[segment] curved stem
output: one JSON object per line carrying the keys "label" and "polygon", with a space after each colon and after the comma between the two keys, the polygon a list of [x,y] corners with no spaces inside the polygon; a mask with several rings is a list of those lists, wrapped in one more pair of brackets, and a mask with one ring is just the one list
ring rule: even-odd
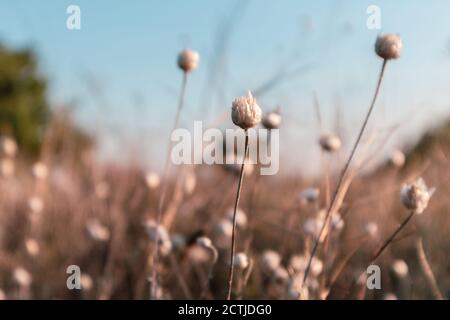
{"label": "curved stem", "polygon": [[231,243],[230,262],[228,282],[227,300],[231,299],[232,284],[234,271],[234,266],[235,244],[236,222],[236,215],[238,207],[244,175],[246,158],[247,158],[248,148],[248,134],[246,129],[245,132],[245,141],[244,156],[241,168],[239,179],[237,192],[234,206],[233,223],[232,236]]}
{"label": "curved stem", "polygon": [[336,201],[337,197],[339,194],[345,177],[349,169],[351,162],[352,161],[362,137],[375,104],[379,91],[387,62],[387,60],[384,60],[382,65],[377,84],[373,98],[370,106],[362,126],[360,130],[357,138],[354,144],[349,157],[342,171],[338,181],[337,185],[330,203],[323,223],[321,229],[312,249],[305,272],[302,284],[304,286],[308,276],[310,269],[312,260],[316,254],[320,241],[320,240],[328,222],[331,213],[334,208]]}
{"label": "curved stem", "polygon": [[187,74],[188,73],[184,72],[182,82],[177,111],[172,129],[169,135],[169,138],[167,152],[162,179],[162,187],[161,194],[159,199],[158,206],[156,226],[156,234],[154,244],[154,248],[151,261],[152,261],[151,291],[151,300],[155,297],[157,286],[157,268],[159,256],[159,244],[158,246],[159,238],[159,233],[158,231],[160,226],[163,213],[163,209],[168,185],[167,181],[169,172],[170,165],[171,141],[170,137],[173,131],[178,127],[181,111],[184,103],[184,99],[187,81]]}

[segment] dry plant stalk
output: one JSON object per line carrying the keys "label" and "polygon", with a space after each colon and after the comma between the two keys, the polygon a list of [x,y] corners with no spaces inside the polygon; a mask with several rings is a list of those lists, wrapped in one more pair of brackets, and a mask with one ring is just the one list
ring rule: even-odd
{"label": "dry plant stalk", "polygon": [[429,285],[432,292],[436,299],[440,300],[444,300],[445,299],[439,288],[437,284],[436,279],[429,263],[425,254],[422,238],[420,236],[417,240],[416,245],[416,249],[418,257],[419,263],[426,279],[428,284]]}

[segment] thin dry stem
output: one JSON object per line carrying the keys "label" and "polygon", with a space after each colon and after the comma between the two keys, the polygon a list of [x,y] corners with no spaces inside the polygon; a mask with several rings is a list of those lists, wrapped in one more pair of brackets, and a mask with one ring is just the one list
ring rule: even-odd
{"label": "thin dry stem", "polygon": [[[158,232],[161,222],[166,194],[168,185],[167,180],[170,166],[171,140],[169,134],[168,150],[165,162],[162,180],[162,189],[161,194],[159,199],[157,216],[156,227],[156,234],[154,244],[154,250],[152,256],[152,265],[151,288],[151,300],[155,297],[157,286],[157,268],[159,257],[159,248],[158,244],[159,240],[159,232]],[[177,111],[173,127],[171,133],[178,127],[181,111],[183,106],[186,87],[187,81],[187,73],[184,71],[183,76],[181,89]]]}
{"label": "thin dry stem", "polygon": [[419,263],[426,279],[428,284],[429,285],[432,292],[436,299],[440,300],[444,300],[444,297],[439,288],[437,284],[436,279],[424,251],[422,238],[418,237],[416,244],[416,247]]}
{"label": "thin dry stem", "polygon": [[234,207],[233,222],[233,226],[231,243],[230,264],[229,270],[228,285],[227,300],[231,299],[232,286],[234,270],[234,266],[235,244],[236,222],[236,215],[238,207],[241,191],[244,176],[245,168],[245,164],[247,156],[248,150],[248,137],[247,130],[245,130],[245,145],[244,158],[242,163],[238,186]]}
{"label": "thin dry stem", "polygon": [[304,286],[306,282],[310,269],[312,260],[316,254],[322,235],[328,223],[329,218],[334,207],[342,186],[343,182],[351,163],[364,132],[371,114],[373,110],[379,91],[387,62],[387,60],[384,60],[382,65],[377,84],[373,98],[371,104],[367,113],[364,121],[349,157],[340,176],[325,218],[318,236],[315,242],[309,258],[306,270],[304,276],[302,286]]}

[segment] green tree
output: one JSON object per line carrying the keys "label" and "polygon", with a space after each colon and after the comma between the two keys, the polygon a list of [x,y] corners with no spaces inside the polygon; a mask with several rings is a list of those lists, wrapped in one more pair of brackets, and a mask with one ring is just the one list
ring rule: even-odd
{"label": "green tree", "polygon": [[40,76],[35,55],[29,50],[21,50],[13,51],[8,49],[0,44],[0,133],[14,136],[22,151],[31,154],[36,154],[39,150],[43,139],[44,129],[49,121],[50,115],[49,107],[46,96],[46,82],[44,78]]}

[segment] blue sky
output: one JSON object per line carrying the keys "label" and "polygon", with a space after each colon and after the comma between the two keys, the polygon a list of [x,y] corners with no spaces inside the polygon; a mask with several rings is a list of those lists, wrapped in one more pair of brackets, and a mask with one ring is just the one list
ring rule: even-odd
{"label": "blue sky", "polygon": [[[258,98],[263,109],[269,110],[281,105],[285,119],[283,148],[294,149],[307,160],[314,159],[317,131],[312,104],[313,91],[318,95],[326,129],[333,130],[338,107],[342,125],[351,141],[369,103],[381,62],[373,52],[374,41],[380,31],[400,33],[404,46],[402,58],[389,64],[377,109],[372,122],[373,128],[406,122],[393,139],[393,145],[400,145],[407,138],[416,137],[425,127],[449,114],[450,87],[450,2],[445,0],[350,1],[262,0],[243,1],[171,0],[132,1],[76,0],[0,0],[0,41],[14,47],[32,47],[40,57],[42,71],[50,80],[50,97],[55,106],[71,103],[77,104],[76,116],[82,125],[101,137],[105,154],[117,156],[117,150],[127,149],[126,155],[137,155],[144,164],[155,158],[168,135],[169,125],[174,114],[181,75],[175,64],[176,54],[185,46],[195,48],[201,55],[201,67],[189,78],[186,108],[182,119],[186,127],[195,119],[212,119],[229,110],[232,99],[248,90],[257,90],[282,69],[289,75]],[[71,31],[66,28],[66,7],[76,3],[81,9],[82,30]],[[377,5],[381,8],[382,30],[369,30],[366,26],[367,15],[366,10],[369,5]],[[214,71],[218,57],[224,57],[218,73]],[[231,125],[228,119],[222,126]]]}

